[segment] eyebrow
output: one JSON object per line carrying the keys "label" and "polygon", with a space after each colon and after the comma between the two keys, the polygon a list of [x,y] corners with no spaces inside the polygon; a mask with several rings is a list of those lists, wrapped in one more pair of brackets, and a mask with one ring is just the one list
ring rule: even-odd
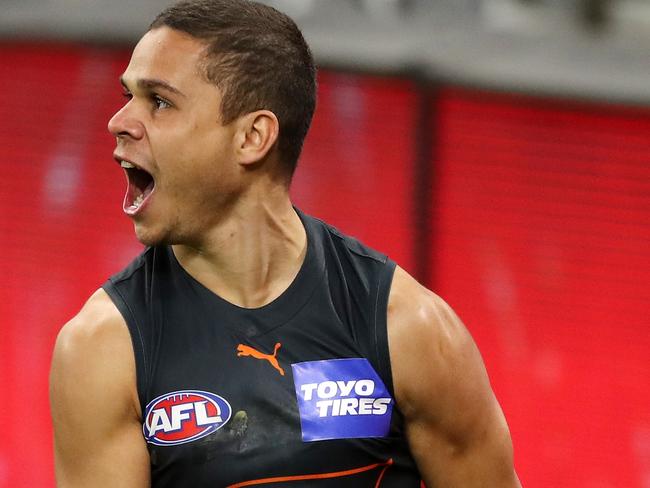
{"label": "eyebrow", "polygon": [[[180,96],[185,97],[185,95],[179,90],[165,81],[158,79],[139,79],[137,82],[137,86],[142,89],[151,90],[159,89],[163,89]],[[120,82],[124,88],[128,90],[126,82],[123,76],[120,77]]]}

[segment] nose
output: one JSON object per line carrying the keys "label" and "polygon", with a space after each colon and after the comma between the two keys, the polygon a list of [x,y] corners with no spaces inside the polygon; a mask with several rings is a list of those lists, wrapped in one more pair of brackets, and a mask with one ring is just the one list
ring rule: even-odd
{"label": "nose", "polygon": [[135,113],[130,99],[119,111],[115,113],[108,123],[108,131],[116,137],[130,137],[134,139],[141,139],[144,135],[144,126]]}

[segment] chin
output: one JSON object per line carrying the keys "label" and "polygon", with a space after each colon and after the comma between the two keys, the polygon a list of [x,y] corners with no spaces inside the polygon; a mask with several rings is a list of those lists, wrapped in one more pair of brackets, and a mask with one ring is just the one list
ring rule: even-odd
{"label": "chin", "polygon": [[135,224],[135,232],[137,240],[144,245],[150,247],[169,244],[170,243],[165,232],[158,230],[150,229],[140,225]]}

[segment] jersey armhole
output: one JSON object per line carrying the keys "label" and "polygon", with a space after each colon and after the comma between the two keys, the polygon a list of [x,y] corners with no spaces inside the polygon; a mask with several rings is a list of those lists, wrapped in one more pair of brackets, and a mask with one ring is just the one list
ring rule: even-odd
{"label": "jersey armhole", "polygon": [[136,378],[138,395],[142,410],[144,416],[146,404],[144,395],[147,390],[148,366],[144,346],[144,340],[141,329],[138,325],[133,312],[128,304],[118,289],[113,282],[109,280],[101,286],[111,299],[125,320],[130,335],[133,348],[136,368]]}
{"label": "jersey armhole", "polygon": [[388,304],[389,297],[396,265],[394,261],[388,259],[380,274],[378,282],[375,306],[374,330],[375,354],[377,365],[379,369],[378,373],[383,380],[388,390],[393,398],[395,397],[394,392],[388,340],[387,322]]}

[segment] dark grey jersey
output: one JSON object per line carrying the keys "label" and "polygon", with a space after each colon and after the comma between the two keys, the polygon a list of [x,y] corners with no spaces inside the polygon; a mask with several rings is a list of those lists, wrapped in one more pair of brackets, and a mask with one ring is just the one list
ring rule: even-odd
{"label": "dark grey jersey", "polygon": [[386,321],[388,296],[395,266],[392,261],[315,218],[299,213],[307,233],[308,246],[304,263],[292,284],[279,298],[258,309],[244,309],[225,301],[192,278],[179,264],[169,246],[149,248],[120,273],[105,283],[104,288],[126,320],[135,352],[138,391],[143,413],[143,433],[151,455],[152,487],[234,487],[259,485],[297,487],[420,487],[420,477],[405,440],[401,415],[395,404],[388,351]]}

